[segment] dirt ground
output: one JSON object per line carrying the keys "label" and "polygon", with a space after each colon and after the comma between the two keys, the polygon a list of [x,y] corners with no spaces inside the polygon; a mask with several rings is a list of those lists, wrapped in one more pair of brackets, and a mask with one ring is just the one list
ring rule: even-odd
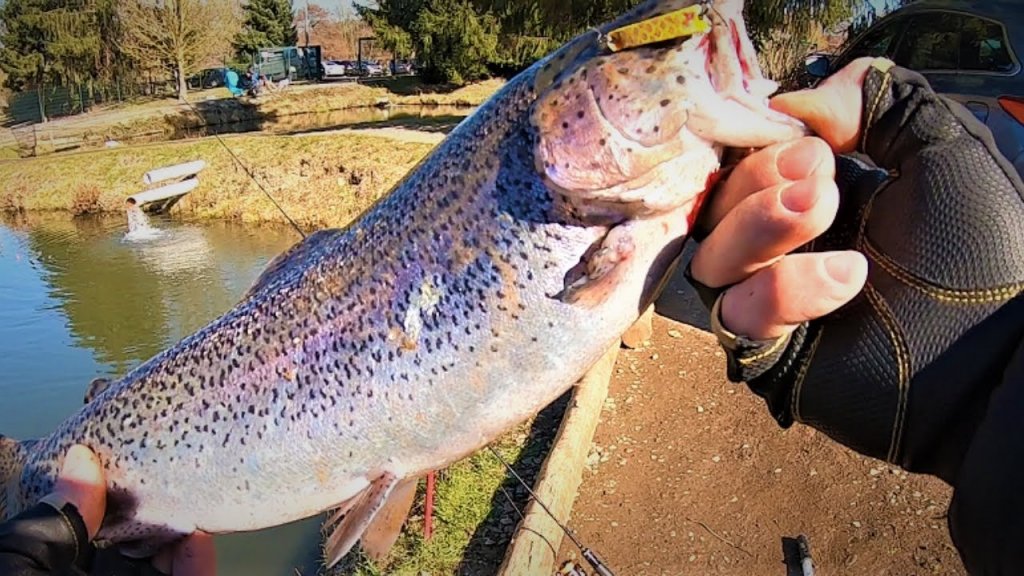
{"label": "dirt ground", "polygon": [[[944,483],[929,477],[910,475],[883,462],[860,456],[807,427],[779,428],[766,411],[762,399],[724,378],[724,356],[706,329],[706,316],[686,283],[678,275],[659,303],[651,345],[641,350],[622,350],[616,369],[570,523],[585,545],[595,550],[618,575],[663,574],[710,574],[787,576],[783,539],[807,535],[818,576],[849,575],[915,576],[965,574],[948,534],[944,516],[951,492]],[[559,555],[559,566],[580,556],[566,537]]]}

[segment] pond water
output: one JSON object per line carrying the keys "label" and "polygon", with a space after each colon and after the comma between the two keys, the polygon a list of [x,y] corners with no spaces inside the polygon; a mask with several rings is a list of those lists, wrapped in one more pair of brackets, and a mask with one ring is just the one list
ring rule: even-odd
{"label": "pond water", "polygon": [[207,125],[200,127],[190,126],[179,128],[174,138],[190,138],[221,134],[259,132],[269,134],[299,134],[347,128],[397,126],[427,131],[448,132],[460,121],[474,112],[475,107],[445,105],[427,106],[404,106],[378,107],[367,106],[326,112],[312,112],[241,121],[231,121],[214,113],[203,112],[207,117]]}
{"label": "pond water", "polygon": [[[153,219],[154,232],[126,238],[127,219],[107,217],[72,218],[62,215],[32,215],[0,220],[0,406],[0,433],[19,439],[45,435],[80,406],[88,382],[98,376],[119,376],[217,317],[232,306],[270,260],[299,239],[292,229],[220,222],[195,224]],[[320,517],[260,532],[217,537],[219,575],[283,575],[316,573]]]}

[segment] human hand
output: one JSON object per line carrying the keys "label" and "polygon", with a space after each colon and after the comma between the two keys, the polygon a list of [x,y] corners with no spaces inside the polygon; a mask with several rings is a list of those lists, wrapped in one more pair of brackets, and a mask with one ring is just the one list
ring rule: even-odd
{"label": "human hand", "polygon": [[803,421],[861,453],[953,482],[975,429],[963,423],[964,413],[985,414],[986,389],[998,382],[1024,330],[1014,323],[1013,306],[1024,288],[1024,237],[1019,232],[1024,216],[1024,183],[994,144],[991,133],[965,107],[935,94],[922,76],[883,60],[868,58],[855,61],[815,89],[775,96],[771,106],[803,120],[817,136],[757,151],[740,163],[716,189],[696,228],[707,232],[686,272],[712,314],[712,328],[725,348],[729,380],[745,383],[764,400],[781,427]]}
{"label": "human hand", "polygon": [[863,288],[867,274],[867,260],[856,250],[794,253],[831,228],[839,206],[839,194],[835,179],[835,152],[850,152],[855,147],[859,130],[863,80],[872,59],[854,61],[815,90],[783,94],[772,100],[772,106],[805,122],[818,137],[809,137],[760,150],[742,160],[716,191],[702,217],[701,226],[711,230],[694,255],[691,265],[692,278],[713,289],[731,286],[722,294],[719,315],[724,329],[757,340],[776,340],[789,334],[801,324],[827,315],[850,301]]}
{"label": "human hand", "polygon": [[87,542],[92,542],[99,531],[106,511],[106,481],[100,461],[90,449],[76,444],[67,453],[53,490],[43,501],[54,505],[42,504],[0,526],[0,567],[18,574],[100,574],[110,576],[154,574],[153,568],[161,574],[199,576],[214,575],[216,570],[215,551],[211,535],[198,532],[159,552],[148,566],[120,556],[116,550],[97,551],[92,546],[82,547],[80,528],[84,528]]}

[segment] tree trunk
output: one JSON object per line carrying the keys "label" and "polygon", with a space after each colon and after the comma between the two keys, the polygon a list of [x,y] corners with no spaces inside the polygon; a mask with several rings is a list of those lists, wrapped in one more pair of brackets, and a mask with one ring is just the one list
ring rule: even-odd
{"label": "tree trunk", "polygon": [[177,70],[178,90],[178,99],[183,102],[186,101],[187,89],[187,81],[185,75],[185,64],[182,58],[179,58],[176,63]]}
{"label": "tree trunk", "polygon": [[47,122],[48,120],[46,113],[45,98],[45,89],[43,77],[43,73],[41,71],[38,75],[37,89],[37,99],[40,116],[40,122]]}

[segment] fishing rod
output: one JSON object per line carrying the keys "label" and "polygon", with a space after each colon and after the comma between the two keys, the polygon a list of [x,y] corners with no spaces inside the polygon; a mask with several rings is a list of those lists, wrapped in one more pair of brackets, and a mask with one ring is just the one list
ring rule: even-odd
{"label": "fishing rod", "polygon": [[[284,209],[255,177],[249,169],[241,160],[221,138],[217,132],[213,129],[212,133],[214,137],[224,148],[236,163],[268,198],[284,217],[299,234],[305,240],[306,235],[299,225],[290,217]],[[202,115],[194,105],[186,99],[185,104],[202,119]],[[208,123],[203,125],[209,127]]]}
{"label": "fishing rod", "polygon": [[585,547],[581,541],[562,523],[560,522],[545,504],[531,488],[514,469],[497,451],[493,446],[488,446],[489,449],[495,456],[525,489],[532,498],[539,504],[544,511],[551,519],[570,539],[573,543],[580,551],[583,557],[593,568],[597,576],[615,576],[611,570],[592,549]]}

